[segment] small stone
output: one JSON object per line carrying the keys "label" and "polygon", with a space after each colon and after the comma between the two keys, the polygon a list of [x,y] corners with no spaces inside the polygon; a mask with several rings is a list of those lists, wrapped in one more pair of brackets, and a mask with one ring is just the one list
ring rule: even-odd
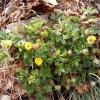
{"label": "small stone", "polygon": [[0,100],[11,100],[11,97],[7,95],[2,95],[1,97],[0,95]]}

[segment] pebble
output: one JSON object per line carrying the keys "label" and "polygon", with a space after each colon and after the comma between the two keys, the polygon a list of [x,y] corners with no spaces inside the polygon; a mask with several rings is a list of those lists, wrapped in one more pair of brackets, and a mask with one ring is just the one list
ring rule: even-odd
{"label": "pebble", "polygon": [[1,97],[0,95],[0,100],[11,100],[11,97],[7,95],[2,95]]}

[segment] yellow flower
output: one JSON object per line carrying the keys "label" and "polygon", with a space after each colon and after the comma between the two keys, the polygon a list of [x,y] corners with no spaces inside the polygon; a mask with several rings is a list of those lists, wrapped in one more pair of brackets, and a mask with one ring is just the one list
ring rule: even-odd
{"label": "yellow flower", "polygon": [[13,44],[11,40],[2,40],[1,42],[1,46],[8,47],[9,47]]}
{"label": "yellow flower", "polygon": [[32,48],[32,43],[30,42],[26,42],[25,45],[24,45],[26,50],[31,50]]}
{"label": "yellow flower", "polygon": [[93,44],[96,39],[96,37],[94,36],[89,36],[87,39],[88,44]]}
{"label": "yellow flower", "polygon": [[35,58],[35,64],[39,66],[42,65],[43,61],[44,60],[40,57],[36,57],[38,58]]}

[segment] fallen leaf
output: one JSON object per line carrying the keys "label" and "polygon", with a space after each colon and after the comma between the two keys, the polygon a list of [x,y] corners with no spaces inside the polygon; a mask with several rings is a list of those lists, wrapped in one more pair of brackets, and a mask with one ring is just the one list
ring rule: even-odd
{"label": "fallen leaf", "polygon": [[62,95],[61,100],[65,100],[65,99]]}
{"label": "fallen leaf", "polygon": [[49,4],[43,3],[40,4],[36,6],[34,6],[31,8],[37,12],[45,13],[52,12],[54,10],[54,6]]}
{"label": "fallen leaf", "polygon": [[89,85],[87,84],[83,84],[82,89],[85,91],[89,91]]}

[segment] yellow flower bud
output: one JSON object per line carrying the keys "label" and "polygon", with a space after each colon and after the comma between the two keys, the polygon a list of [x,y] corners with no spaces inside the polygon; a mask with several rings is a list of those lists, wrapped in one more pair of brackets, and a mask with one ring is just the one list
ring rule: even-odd
{"label": "yellow flower bud", "polygon": [[89,54],[89,50],[87,49],[83,49],[82,52],[84,55],[88,55]]}
{"label": "yellow flower bud", "polygon": [[68,50],[68,55],[71,56],[72,54],[72,50]]}
{"label": "yellow flower bud", "polygon": [[89,35],[90,31],[89,29],[86,29],[84,33],[85,35]]}

